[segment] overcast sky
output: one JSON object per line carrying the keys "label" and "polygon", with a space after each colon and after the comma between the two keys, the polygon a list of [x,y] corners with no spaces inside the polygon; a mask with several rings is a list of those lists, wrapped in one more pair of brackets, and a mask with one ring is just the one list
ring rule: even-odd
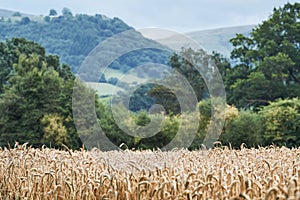
{"label": "overcast sky", "polygon": [[[172,29],[181,32],[195,31],[214,28],[241,25],[257,24],[269,17],[272,12],[273,8],[284,5],[288,0],[0,0],[0,8],[23,12],[28,14],[47,15],[52,7],[60,14],[63,7],[68,7],[74,14],[79,13],[94,14],[96,13],[103,14],[109,17],[116,17],[120,18],[128,24],[136,28],[141,28],[154,27]],[[293,3],[298,1],[292,0],[288,2]]]}

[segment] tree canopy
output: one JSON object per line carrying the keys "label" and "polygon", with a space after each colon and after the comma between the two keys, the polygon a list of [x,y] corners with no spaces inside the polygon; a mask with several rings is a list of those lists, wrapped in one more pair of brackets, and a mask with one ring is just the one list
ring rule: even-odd
{"label": "tree canopy", "polygon": [[0,52],[2,52],[0,63],[2,75],[1,93],[0,96],[0,113],[0,145],[12,144],[16,141],[22,142],[26,142],[30,141],[30,145],[38,146],[45,144],[59,147],[63,144],[76,148],[80,147],[81,144],[76,131],[73,120],[71,103],[72,101],[72,92],[74,77],[67,65],[60,65],[58,57],[45,54],[45,49],[36,43],[22,39],[15,38],[4,43],[0,43]]}
{"label": "tree canopy", "polygon": [[300,95],[300,70],[300,3],[293,4],[287,3],[283,8],[275,8],[271,17],[255,28],[254,28],[249,37],[239,34],[235,38],[231,39],[234,49],[231,54],[232,59],[235,59],[236,64],[227,78],[232,83],[229,87],[228,92],[228,102],[242,108],[258,107],[265,105],[269,102],[279,98],[295,97]]}
{"label": "tree canopy", "polygon": [[[214,85],[208,89],[206,80],[218,70],[222,76],[227,94],[228,104],[225,109],[225,121],[219,141],[237,148],[242,142],[249,146],[266,145],[284,145],[291,147],[300,145],[300,129],[299,125],[300,111],[300,3],[291,4],[287,3],[283,8],[275,8],[269,19],[263,22],[254,29],[249,36],[238,34],[231,41],[234,47],[230,60],[217,53],[209,55],[202,50],[184,49],[180,52],[169,57],[170,71],[175,73],[175,70],[185,77],[195,93],[197,110],[182,111],[179,101],[175,94],[181,94],[184,104],[190,100],[188,95],[182,89],[179,77],[172,76],[165,71],[163,78],[164,84],[152,83],[140,86],[131,96],[129,107],[131,111],[127,112],[123,107],[116,107],[117,114],[124,116],[120,123],[129,130],[139,131],[153,120],[162,120],[160,129],[156,135],[146,138],[129,135],[120,127],[112,112],[111,108],[97,98],[94,90],[86,88],[82,83],[77,85],[82,93],[77,94],[76,101],[72,101],[72,93],[75,81],[75,76],[68,65],[60,64],[59,56],[47,54],[45,48],[38,43],[22,38],[12,38],[0,43],[0,146],[16,142],[28,142],[32,145],[37,146],[44,144],[55,147],[66,145],[72,148],[79,148],[82,144],[81,139],[90,138],[89,143],[97,144],[97,138],[89,134],[103,131],[109,139],[117,146],[124,143],[130,148],[160,148],[172,141],[183,123],[185,135],[176,140],[177,144],[184,143],[184,137],[189,136],[190,132],[194,128],[191,124],[192,118],[185,117],[199,111],[200,115],[199,124],[191,149],[200,148],[209,126],[212,121],[212,97],[209,90],[217,91],[222,86],[220,82],[209,82]],[[76,33],[61,32],[51,28],[52,32],[59,35],[60,43],[48,36],[47,42],[51,41],[50,47],[62,53],[64,48],[71,55],[80,60],[87,51],[77,52],[80,47],[81,43],[72,43],[73,39],[87,44],[89,48],[96,44],[95,40],[99,41],[131,27],[121,25],[122,21],[118,19],[107,19],[103,16],[74,15],[66,8],[62,16],[56,16],[53,10],[45,22],[36,22],[20,18],[17,22],[0,21],[1,35],[21,33],[34,27],[60,28],[77,27],[79,22],[87,26],[87,34],[92,33],[90,38],[80,32]],[[148,61],[159,62],[161,58],[166,58],[167,54],[160,51],[151,51],[160,58],[151,59],[146,49],[139,52],[131,52],[118,58],[110,67],[126,72],[132,67]],[[90,110],[93,105],[79,100],[82,95],[95,102],[96,120],[93,112],[85,118],[77,120],[76,125],[83,127],[81,136],[78,135],[73,117],[72,103],[76,106],[82,105],[82,109]],[[166,113],[159,113],[154,110],[146,111],[154,104],[160,104],[164,106]],[[99,81],[114,84],[118,82],[117,78],[103,76]],[[200,74],[195,65],[200,64],[203,70]],[[103,34],[100,38],[94,37],[98,30]],[[211,66],[206,63],[210,59],[216,63]],[[158,71],[148,71],[153,73],[155,78]],[[25,28],[22,32],[17,26]],[[74,109],[77,113],[83,111]],[[141,37],[134,34],[134,38]],[[76,44],[80,46],[70,48]],[[137,55],[143,55],[140,59]],[[172,86],[168,88],[163,85]]]}

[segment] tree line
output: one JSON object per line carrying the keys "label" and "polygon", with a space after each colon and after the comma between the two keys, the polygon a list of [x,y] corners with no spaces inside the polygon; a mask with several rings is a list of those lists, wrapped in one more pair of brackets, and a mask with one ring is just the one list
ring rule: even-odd
{"label": "tree line", "polygon": [[[249,37],[239,34],[230,40],[234,48],[231,54],[231,59],[225,58],[217,52],[209,56],[202,50],[184,49],[180,53],[172,55],[169,60],[170,66],[186,76],[188,81],[193,88],[197,97],[198,103],[197,107],[201,117],[198,129],[190,149],[200,148],[207,133],[207,128],[211,122],[211,97],[202,76],[195,72],[193,65],[186,57],[201,58],[209,57],[213,60],[223,79],[227,98],[227,103],[225,115],[225,123],[219,140],[224,144],[238,147],[244,142],[247,146],[272,145],[300,146],[300,102],[299,98],[300,68],[300,3],[291,4],[287,3],[284,7],[274,9],[270,18],[254,28]],[[0,43],[0,113],[0,142],[2,146],[16,141],[29,143],[35,146],[40,146],[44,144],[55,147],[61,147],[65,145],[75,149],[81,147],[82,143],[76,130],[72,112],[72,94],[75,77],[68,65],[60,64],[59,57],[46,54],[45,48],[34,42],[21,38],[13,38]],[[117,146],[124,143],[130,148],[161,148],[171,141],[186,118],[181,117],[186,113],[180,113],[180,107],[175,95],[166,88],[154,84],[143,87],[133,95],[132,104],[142,105],[145,109],[137,110],[122,122],[130,129],[136,128],[136,124],[143,126],[148,125],[153,118],[165,118],[161,129],[156,135],[149,138],[134,137],[124,133],[117,124],[110,108],[106,104],[95,98],[97,121],[110,140]],[[146,110],[150,105],[156,103],[165,105],[166,114],[148,114]],[[83,86],[82,95],[90,95],[95,96],[95,92]],[[186,126],[187,134],[191,128]],[[126,112],[120,108],[119,113]],[[83,123],[89,124],[88,119]],[[216,83],[216,88],[221,86]]]}

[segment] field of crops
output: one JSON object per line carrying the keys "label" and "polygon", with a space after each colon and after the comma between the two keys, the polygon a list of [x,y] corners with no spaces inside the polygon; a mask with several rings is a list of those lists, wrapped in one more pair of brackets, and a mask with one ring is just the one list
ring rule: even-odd
{"label": "field of crops", "polygon": [[0,199],[121,199],[211,199],[300,199],[300,149],[293,149],[272,147],[253,149],[243,148],[239,150],[232,150],[226,147],[221,147],[210,150],[189,151],[185,150],[176,150],[167,152],[159,151],[118,151],[102,152],[98,150],[86,151],[57,150],[48,148],[34,149],[24,145],[9,149],[0,149]]}

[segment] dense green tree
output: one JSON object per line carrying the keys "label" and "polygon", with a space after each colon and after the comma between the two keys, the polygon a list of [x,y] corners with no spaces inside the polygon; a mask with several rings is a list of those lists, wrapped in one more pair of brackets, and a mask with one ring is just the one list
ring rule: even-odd
{"label": "dense green tree", "polygon": [[101,76],[99,80],[100,83],[106,83],[107,81],[105,75],[106,74],[101,74]]}
{"label": "dense green tree", "polygon": [[[161,85],[158,85],[149,91],[149,95],[154,98],[155,103],[165,106],[167,113],[179,114],[182,109],[179,104],[178,97],[176,97],[175,93],[180,96],[188,98],[184,101],[187,102],[191,95],[187,95],[187,86],[181,83],[176,75],[178,73],[187,81],[189,85],[192,89],[197,100],[200,101],[207,98],[211,96],[210,92],[219,93],[215,91],[220,90],[223,85],[222,80],[218,80],[215,78],[218,72],[217,68],[221,68],[221,74],[225,75],[230,68],[230,63],[224,58],[220,55],[214,52],[213,56],[208,54],[203,50],[194,50],[190,48],[186,49],[183,48],[179,54],[175,53],[171,56],[169,60],[169,64],[173,71],[170,71],[170,75],[167,74],[164,81],[166,85],[171,85],[177,89],[171,90],[171,89]],[[209,83],[211,92],[207,86]]]}
{"label": "dense green tree", "polygon": [[179,114],[181,110],[178,100],[173,91],[166,87],[161,85],[157,85],[151,89],[150,90],[148,93],[149,96],[152,97],[152,103],[154,100],[154,103],[162,106],[167,114]]}
{"label": "dense green tree", "polygon": [[56,16],[57,15],[57,11],[54,9],[50,9],[49,14],[49,16]]}
{"label": "dense green tree", "polygon": [[14,17],[21,17],[23,15],[19,12],[16,12],[11,15]]}
{"label": "dense green tree", "polygon": [[[190,147],[191,149],[200,148],[201,148],[201,144],[205,143],[206,141],[206,145],[212,145],[207,142],[212,140],[209,139],[218,140],[220,136],[215,134],[224,134],[226,131],[227,124],[231,121],[239,117],[239,112],[237,108],[233,106],[226,105],[226,107],[215,105],[215,108],[212,107],[212,100],[213,99],[209,98],[207,99],[202,100],[198,103],[198,107],[200,114],[199,124],[196,137]],[[217,102],[223,102],[222,98],[218,98],[213,101]],[[223,125],[219,122],[224,121]],[[218,133],[215,132],[219,130],[220,132]],[[210,128],[213,131],[209,131]],[[212,113],[214,113],[213,117]]]}
{"label": "dense green tree", "polygon": [[224,131],[221,135],[219,139],[223,145],[229,146],[230,145],[235,148],[239,148],[243,143],[247,145],[247,147],[257,147],[258,145],[262,146],[263,142],[264,126],[262,116],[257,113],[250,111],[242,111],[238,114],[239,115],[232,118],[227,119],[224,127]]}
{"label": "dense green tree", "polygon": [[45,16],[44,19],[45,22],[50,22],[51,18],[49,16]]}
{"label": "dense green tree", "polygon": [[[196,60],[193,58],[201,56],[205,52],[201,50],[197,51],[192,50],[194,49],[188,48],[190,49],[183,49],[179,54],[175,53],[169,58],[169,63],[170,67],[180,73],[189,83],[193,89],[197,96],[198,100],[202,99],[206,91],[206,86],[203,79],[197,69],[192,62]],[[182,88],[178,85],[177,91],[172,90],[165,86],[158,84],[149,91],[149,96],[153,98],[155,103],[163,106],[165,110],[168,114],[179,114],[181,110],[178,100],[175,93],[179,94],[183,94],[183,90],[186,88]],[[179,81],[174,79],[173,75],[176,74],[171,72],[171,75],[166,75],[165,80],[165,85],[177,85]]]}
{"label": "dense green tree", "polygon": [[130,110],[134,112],[137,112],[141,110],[149,110],[154,103],[154,98],[153,98],[149,95],[149,91],[153,88],[155,87],[155,85],[150,83],[148,84],[146,84],[142,85],[136,89],[133,93],[130,98],[129,107]]}
{"label": "dense green tree", "polygon": [[22,18],[19,24],[22,25],[26,25],[30,23],[30,18],[28,17],[22,17]]}
{"label": "dense green tree", "polygon": [[68,7],[67,9],[66,7],[62,9],[62,15],[67,18],[69,18],[73,16],[72,12]]}
{"label": "dense green tree", "polygon": [[205,96],[207,95],[208,91],[207,92],[207,87],[202,76],[198,70],[197,71],[197,67],[206,68],[208,67],[205,62],[209,59],[209,57],[204,50],[200,50],[196,51],[190,48],[188,49],[183,49],[180,53],[180,55],[174,54],[170,59],[170,66],[181,74],[188,80],[195,92],[198,100],[199,101]]}
{"label": "dense green tree", "polygon": [[220,74],[222,78],[226,93],[227,97],[229,95],[230,91],[229,87],[233,84],[232,78],[233,74],[233,72],[230,60],[219,53],[217,52],[213,52],[211,56],[215,65],[218,69],[218,71]]}
{"label": "dense green tree", "polygon": [[0,117],[0,144],[3,145],[17,141],[22,143],[27,142],[35,146],[40,146],[44,144],[60,147],[64,144],[74,148],[79,148],[81,144],[75,129],[72,113],[72,92],[74,77],[71,72],[69,67],[65,65],[61,66],[57,56],[49,56],[45,55],[45,50],[37,44],[23,39],[15,39],[7,41],[5,45],[7,49],[1,57],[3,62],[9,71],[9,75],[3,87],[3,92],[0,96],[0,111],[2,114]]}
{"label": "dense green tree", "polygon": [[[11,73],[13,69],[13,64],[18,63],[19,56],[22,54],[28,56],[32,54],[36,54],[42,57],[41,58],[41,59],[45,59],[45,49],[36,43],[31,41],[27,41],[26,39],[22,38],[14,38],[10,40],[6,40],[6,42],[0,42],[0,95],[3,91],[3,87],[8,84],[8,80],[12,73]],[[52,66],[57,66],[58,62],[57,58],[50,56],[49,55],[48,59],[52,58]]]}
{"label": "dense green tree", "polygon": [[239,34],[235,38],[231,39],[234,49],[232,52],[231,57],[237,61],[235,66],[227,79],[231,79],[233,83],[229,86],[228,101],[242,108],[259,107],[257,106],[267,105],[269,101],[273,101],[278,98],[296,97],[300,95],[300,75],[299,71],[300,65],[300,50],[299,46],[300,40],[300,3],[293,4],[287,3],[283,8],[275,8],[270,18],[262,23],[251,32],[249,37]]}

